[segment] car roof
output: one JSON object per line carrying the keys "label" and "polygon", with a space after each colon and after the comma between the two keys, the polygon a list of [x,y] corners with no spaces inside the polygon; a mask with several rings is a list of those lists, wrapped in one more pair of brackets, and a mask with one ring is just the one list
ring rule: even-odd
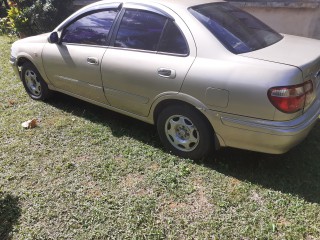
{"label": "car roof", "polygon": [[160,5],[165,6],[172,9],[174,11],[179,9],[182,10],[188,9],[190,7],[205,4],[217,2],[223,2],[225,1],[217,0],[101,0],[103,1],[98,1],[88,5],[73,14],[59,25],[55,30],[55,31],[59,31],[71,20],[82,14],[86,12],[90,9],[99,9],[101,6],[110,4],[115,6],[116,7],[120,5],[121,4],[139,4],[152,6],[153,5]]}
{"label": "car roof", "polygon": [[176,0],[125,0],[121,1],[111,0],[104,0],[94,3],[95,4],[99,5],[105,3],[112,3],[116,2],[129,3],[140,3],[150,5],[152,5],[152,3],[155,3],[163,5],[169,7],[177,7],[188,8],[194,6],[199,5],[216,2],[224,2],[221,0]]}

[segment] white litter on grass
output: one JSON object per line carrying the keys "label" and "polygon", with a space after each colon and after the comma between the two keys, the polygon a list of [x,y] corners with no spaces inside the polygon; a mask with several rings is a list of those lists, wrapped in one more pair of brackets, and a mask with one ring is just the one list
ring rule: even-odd
{"label": "white litter on grass", "polygon": [[37,119],[31,119],[33,120],[29,120],[27,121],[22,123],[21,126],[26,129],[31,129],[37,127],[39,122],[41,121]]}

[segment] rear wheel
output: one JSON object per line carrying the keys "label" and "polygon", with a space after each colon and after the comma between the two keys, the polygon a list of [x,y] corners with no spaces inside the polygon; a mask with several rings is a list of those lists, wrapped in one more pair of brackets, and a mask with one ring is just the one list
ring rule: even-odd
{"label": "rear wheel", "polygon": [[35,100],[43,100],[47,99],[50,95],[51,91],[48,89],[48,85],[47,84],[43,79],[38,71],[34,65],[29,62],[25,63],[24,63],[22,67],[21,78],[26,91],[31,98]]}
{"label": "rear wheel", "polygon": [[175,105],[165,108],[159,115],[157,123],[158,132],[163,145],[171,152],[176,155],[186,158],[195,159],[195,160],[203,158],[210,154],[214,147],[213,133],[212,128],[206,120],[197,110],[190,106],[186,105]]}

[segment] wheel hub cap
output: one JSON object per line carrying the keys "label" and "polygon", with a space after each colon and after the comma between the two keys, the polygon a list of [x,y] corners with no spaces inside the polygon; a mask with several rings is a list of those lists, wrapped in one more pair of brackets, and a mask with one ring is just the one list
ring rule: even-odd
{"label": "wheel hub cap", "polygon": [[30,70],[27,70],[25,73],[25,80],[27,88],[28,88],[32,95],[36,96],[40,96],[41,94],[41,85],[39,81],[35,72]]}
{"label": "wheel hub cap", "polygon": [[190,152],[192,151],[198,146],[200,138],[199,133],[197,129],[189,118],[180,115],[176,115],[171,117],[166,121],[165,130],[166,135],[170,143],[177,149],[186,152]]}
{"label": "wheel hub cap", "polygon": [[179,126],[177,129],[177,136],[183,140],[187,140],[189,138],[190,134],[188,131],[188,129],[187,129],[183,126]]}

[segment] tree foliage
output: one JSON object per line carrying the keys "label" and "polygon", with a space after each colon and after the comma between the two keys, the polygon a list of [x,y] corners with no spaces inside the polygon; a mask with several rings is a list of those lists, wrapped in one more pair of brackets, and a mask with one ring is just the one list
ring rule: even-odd
{"label": "tree foliage", "polygon": [[7,23],[11,29],[18,33],[25,35],[32,35],[46,32],[51,31],[72,12],[72,0],[12,0],[7,2],[10,8],[8,11]]}

